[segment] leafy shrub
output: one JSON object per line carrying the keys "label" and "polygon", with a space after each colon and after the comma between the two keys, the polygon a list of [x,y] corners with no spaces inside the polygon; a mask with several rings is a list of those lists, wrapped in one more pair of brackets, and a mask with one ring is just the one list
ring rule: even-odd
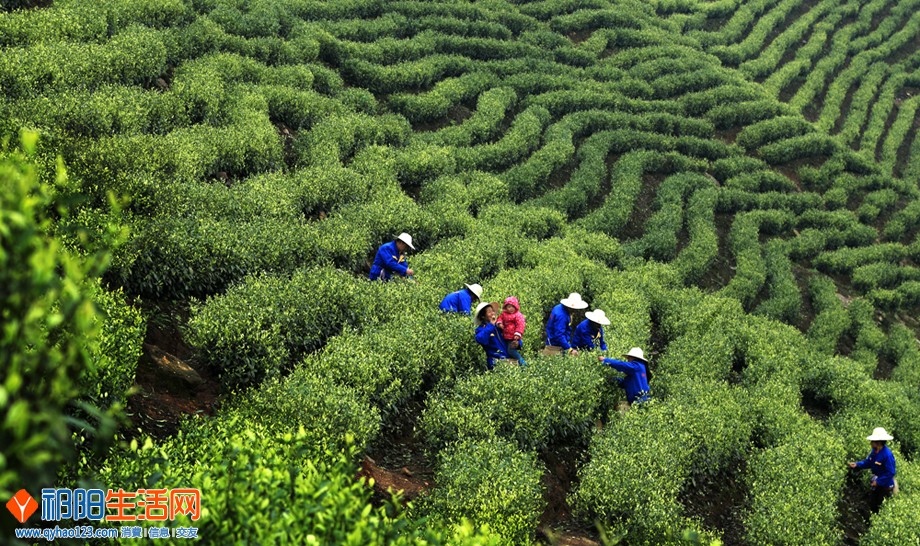
{"label": "leafy shrub", "polygon": [[686,198],[697,191],[713,187],[712,180],[702,175],[694,173],[681,173],[667,178],[660,184],[656,197],[656,205],[657,211],[646,221],[644,237],[629,247],[630,251],[665,262],[673,260],[677,252],[678,240],[678,234],[683,224],[683,204]]}
{"label": "leafy shrub", "polygon": [[604,377],[601,367],[592,355],[576,359],[531,359],[526,367],[499,364],[492,372],[474,376],[458,381],[451,391],[439,393],[430,398],[422,418],[422,426],[429,444],[436,449],[454,442],[471,439],[484,440],[501,437],[513,442],[523,449],[544,449],[563,442],[583,440],[592,428],[600,404]]}
{"label": "leafy shrub", "polygon": [[686,284],[694,283],[700,279],[710,267],[718,253],[718,235],[715,227],[714,214],[719,191],[715,188],[708,188],[693,193],[688,202],[685,214],[689,242],[679,254],[672,264],[681,276]]}
{"label": "leafy shrub", "polygon": [[896,191],[890,188],[886,188],[866,194],[857,212],[859,219],[865,223],[870,223],[876,219],[882,212],[893,207],[897,202],[899,197]]}
{"label": "leafy shrub", "polygon": [[549,114],[545,109],[538,107],[531,107],[516,116],[511,127],[505,134],[502,139],[495,143],[457,149],[456,153],[457,167],[462,170],[480,169],[485,170],[494,170],[511,164],[517,161],[538,145],[544,128],[549,120]]}
{"label": "leafy shrub", "polygon": [[785,229],[791,224],[792,216],[786,212],[774,210],[758,210],[737,215],[733,223],[730,238],[736,264],[736,274],[728,284],[722,289],[721,294],[737,298],[747,307],[751,305],[766,280],[766,263],[763,256],[759,240],[761,230],[768,232],[777,232]]}
{"label": "leafy shrub", "polygon": [[899,243],[884,243],[871,246],[843,248],[822,253],[813,261],[818,268],[828,272],[837,273],[847,273],[859,266],[874,262],[894,262],[908,256],[909,248]]}
{"label": "leafy shrub", "polygon": [[516,101],[518,95],[511,89],[504,86],[487,90],[479,95],[475,113],[460,124],[444,128],[431,133],[418,133],[414,136],[423,141],[438,144],[457,146],[468,146],[481,143],[491,138],[499,132],[501,123],[505,118],[506,114]]}
{"label": "leafy shrub", "polygon": [[[98,319],[90,297],[79,288],[98,274],[104,258],[96,255],[83,259],[49,236],[51,216],[56,213],[48,188],[39,184],[37,169],[30,159],[35,153],[38,134],[23,132],[21,138],[22,152],[8,148],[7,139],[0,146],[0,284],[4,287],[0,302],[4,333],[0,340],[0,441],[4,446],[0,464],[0,494],[9,497],[22,486],[34,491],[52,482],[61,464],[73,454],[73,443],[64,415],[69,404],[81,394],[79,377],[93,368],[91,347],[97,342]],[[56,174],[59,183],[66,179],[66,174],[61,167]]]}
{"label": "leafy shrub", "polygon": [[750,491],[751,507],[744,519],[747,539],[753,543],[786,544],[833,544],[840,540],[840,531],[837,526],[837,513],[838,491],[843,487],[846,469],[841,462],[845,460],[845,453],[839,440],[818,425],[802,423],[804,429],[781,445],[756,453],[749,459],[747,481]]}
{"label": "leafy shrub", "polygon": [[792,116],[783,116],[769,119],[747,126],[739,133],[736,142],[748,150],[754,150],[771,142],[804,134],[814,129],[804,118]]}
{"label": "leafy shrub", "polygon": [[429,512],[434,520],[447,524],[456,523],[469,516],[475,524],[485,524],[503,539],[503,544],[530,544],[535,526],[543,508],[543,495],[541,481],[543,470],[534,453],[520,451],[510,442],[496,438],[480,441],[464,441],[452,446],[441,453],[435,479],[438,485],[423,502],[423,511]]}
{"label": "leafy shrub", "polygon": [[837,141],[829,136],[818,133],[809,133],[804,135],[789,138],[759,147],[758,152],[763,159],[771,164],[787,163],[793,160],[819,156],[830,156],[837,150],[839,145]]}
{"label": "leafy shrub", "polygon": [[920,201],[912,201],[902,209],[893,214],[891,218],[885,226],[884,231],[885,237],[894,241],[900,240],[907,231],[920,224]]}
{"label": "leafy shrub", "polygon": [[283,379],[272,379],[238,397],[230,399],[220,410],[216,419],[226,422],[258,423],[271,433],[280,435],[301,429],[301,441],[308,446],[326,446],[331,449],[344,449],[348,443],[345,438],[352,437],[356,448],[362,449],[374,440],[380,428],[380,414],[375,407],[369,405],[355,390],[337,384],[329,377],[323,377],[301,367]]}
{"label": "leafy shrub", "polygon": [[871,374],[876,368],[879,353],[885,341],[885,336],[876,322],[876,312],[872,305],[867,300],[859,298],[852,301],[848,309],[853,325],[853,332],[855,339],[855,344],[850,357],[864,364]]}
{"label": "leafy shrub", "polygon": [[[228,125],[220,127],[197,125],[177,129],[164,136],[145,135],[108,137],[92,141],[78,141],[71,144],[72,170],[86,180],[96,184],[101,180],[108,180],[114,174],[125,176],[155,175],[175,180],[187,181],[218,177],[221,172],[226,176],[241,177],[273,169],[281,165],[283,150],[277,130],[268,118],[268,107],[263,98],[253,94],[237,95],[238,101],[228,114],[233,116]],[[86,189],[105,195],[97,186]]]}
{"label": "leafy shrub", "polygon": [[493,78],[489,75],[481,73],[469,73],[458,77],[446,79],[438,82],[432,90],[424,94],[419,95],[405,94],[394,94],[389,97],[389,101],[394,108],[405,115],[410,121],[417,122],[431,121],[445,116],[450,108],[456,104],[469,99],[484,91],[494,83]]}
{"label": "leafy shrub", "polygon": [[686,517],[678,500],[679,493],[691,476],[703,474],[717,475],[729,461],[743,454],[751,431],[749,421],[738,417],[744,415],[743,405],[726,387],[707,383],[699,386],[698,399],[686,403],[654,402],[642,411],[630,411],[606,427],[602,433],[594,436],[590,449],[590,460],[579,472],[580,484],[571,499],[578,514],[598,518],[612,533],[625,534],[638,544],[678,544],[684,528],[702,531],[701,524]]}
{"label": "leafy shrub", "polygon": [[779,240],[773,240],[766,244],[764,250],[764,256],[767,274],[769,297],[758,305],[754,312],[788,323],[794,323],[800,315],[802,301],[802,297],[792,269],[792,264],[788,257],[787,243]]}
{"label": "leafy shrub", "polygon": [[[388,313],[380,317],[387,322],[365,328],[361,332],[349,331],[330,340],[322,352],[303,361],[303,368],[319,375],[332,378],[359,393],[364,399],[373,401],[388,418],[422,389],[423,385],[446,381],[478,367],[482,352],[473,339],[470,323],[466,317],[445,316],[436,309],[436,302],[429,300],[418,306],[425,311],[392,316]],[[367,295],[351,304],[356,307],[348,311],[355,315],[355,322],[364,320],[365,312],[373,316],[373,309],[367,309]]]}
{"label": "leafy shrub", "polygon": [[0,83],[9,97],[25,97],[51,90],[87,86],[92,87],[108,83],[139,84],[155,80],[166,68],[166,49],[159,34],[153,30],[135,25],[126,28],[114,36],[105,44],[40,43],[29,47],[16,47],[6,49],[0,63]]}
{"label": "leafy shrub", "polygon": [[[133,441],[129,449],[111,458],[100,474],[102,483],[118,483],[132,489],[148,487],[173,488],[195,487],[201,490],[202,518],[192,523],[185,515],[176,521],[197,526],[201,533],[223,543],[252,541],[267,542],[279,541],[313,545],[328,544],[409,544],[426,543],[497,544],[486,529],[474,530],[466,523],[455,528],[443,527],[424,529],[424,522],[413,522],[392,500],[377,508],[370,504],[372,491],[363,480],[355,480],[357,448],[350,446],[341,451],[308,435],[303,429],[293,432],[273,432],[258,424],[233,417],[227,419],[201,420],[188,422],[178,436],[156,446],[148,439],[142,446]],[[251,518],[238,518],[238,501],[263,507]]]}
{"label": "leafy shrub", "polygon": [[68,136],[97,138],[114,134],[130,134],[134,135],[146,133],[164,134],[173,128],[187,126],[189,122],[182,101],[174,94],[163,94],[125,86],[104,85],[91,92],[84,90],[68,90],[57,93],[25,98],[9,104],[10,125],[26,125],[53,133],[60,132]]}
{"label": "leafy shrub", "polygon": [[400,116],[391,115],[379,116],[369,116],[365,114],[349,114],[341,116],[331,116],[321,121],[309,131],[300,133],[294,141],[294,147],[298,155],[298,164],[306,166],[320,166],[340,163],[360,150],[371,145],[402,144],[407,138],[412,129],[408,122]]}
{"label": "leafy shrub", "polygon": [[328,338],[349,325],[357,326],[378,316],[376,309],[367,305],[375,298],[363,296],[381,292],[381,285],[366,282],[329,268],[300,270],[289,277],[259,275],[251,277],[223,294],[194,305],[189,323],[189,338],[203,361],[216,368],[227,385],[250,385],[277,376],[284,367],[292,365],[302,355],[320,348]]}
{"label": "leafy shrub", "polygon": [[[750,125],[789,113],[789,109],[785,105],[774,100],[764,99],[717,106],[707,112],[707,116],[717,127],[722,129]],[[765,160],[767,156],[762,156]]]}
{"label": "leafy shrub", "polygon": [[622,156],[613,167],[611,174],[611,179],[616,181],[613,185],[603,204],[587,216],[582,219],[581,225],[590,230],[600,231],[612,236],[617,235],[632,214],[634,203],[640,192],[643,182],[643,175],[660,157],[660,153],[649,151],[637,151]]}
{"label": "leafy shrub", "polygon": [[836,286],[832,280],[819,274],[809,279],[809,292],[816,314],[807,332],[808,337],[814,348],[826,354],[834,354],[841,336],[849,330],[851,323],[849,314],[837,297]]}
{"label": "leafy shrub", "polygon": [[920,376],[920,351],[914,333],[902,325],[897,325],[890,330],[885,349],[886,354],[896,362],[897,366],[892,373],[892,379],[908,384],[916,384]]}
{"label": "leafy shrub", "polygon": [[446,77],[457,76],[473,67],[469,58],[453,55],[432,55],[416,61],[409,61],[387,66],[383,66],[359,59],[350,59],[342,63],[341,69],[346,80],[377,93],[391,93],[421,89],[429,86]]}
{"label": "leafy shrub", "polygon": [[144,338],[146,334],[146,323],[140,311],[128,304],[122,290],[112,291],[104,289],[97,281],[88,291],[99,310],[99,316],[93,321],[97,323],[98,333],[96,341],[88,347],[94,364],[85,371],[81,379],[85,395],[97,406],[106,407],[114,403],[124,403],[128,389],[133,385]]}

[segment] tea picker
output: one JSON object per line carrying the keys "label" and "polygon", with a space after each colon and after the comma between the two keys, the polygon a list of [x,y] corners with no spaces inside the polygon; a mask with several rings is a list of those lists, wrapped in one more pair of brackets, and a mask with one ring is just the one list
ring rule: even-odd
{"label": "tea picker", "polygon": [[381,245],[377,251],[369,275],[370,280],[388,281],[393,274],[413,279],[414,271],[408,265],[406,254],[407,249],[415,250],[411,236],[407,233],[403,232],[393,241]]}
{"label": "tea picker", "polygon": [[571,344],[578,350],[592,350],[597,347],[603,351],[607,351],[607,346],[604,336],[604,331],[603,327],[612,324],[601,309],[596,309],[585,313],[585,319],[575,329]]}
{"label": "tea picker", "polygon": [[488,370],[493,370],[496,361],[507,360],[508,356],[507,347],[495,323],[497,312],[502,306],[497,302],[482,302],[477,307],[473,316],[473,321],[475,328],[475,339],[483,348],[486,354]]}
{"label": "tea picker", "polygon": [[864,460],[857,462],[849,462],[848,466],[852,469],[870,469],[872,475],[869,496],[869,504],[873,513],[878,512],[884,500],[897,492],[897,483],[895,479],[896,465],[894,457],[886,442],[894,439],[883,427],[876,427],[867,439],[870,443],[871,447],[869,454]]}
{"label": "tea picker", "polygon": [[618,360],[599,356],[597,360],[625,374],[624,378],[617,378],[617,383],[626,391],[627,401],[631,404],[637,403],[641,404],[650,401],[651,395],[647,375],[647,369],[648,361],[645,357],[642,349],[634,346],[628,353],[624,354],[625,360]]}
{"label": "tea picker", "polygon": [[480,301],[483,290],[480,284],[464,284],[464,288],[445,296],[439,306],[440,310],[446,312],[462,313],[469,315],[472,311],[472,304],[473,300]]}
{"label": "tea picker", "polygon": [[577,357],[578,351],[571,343],[572,311],[588,308],[588,303],[584,301],[579,293],[571,293],[568,297],[561,300],[552,310],[546,325],[546,333],[547,339],[546,346],[543,351],[543,355],[552,356],[567,353]]}

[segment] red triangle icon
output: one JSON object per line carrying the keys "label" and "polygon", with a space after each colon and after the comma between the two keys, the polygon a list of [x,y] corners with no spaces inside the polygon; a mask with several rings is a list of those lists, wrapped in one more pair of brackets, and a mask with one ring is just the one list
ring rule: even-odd
{"label": "red triangle icon", "polygon": [[20,523],[24,523],[38,508],[38,504],[30,494],[25,489],[21,489],[7,502],[6,506],[11,513]]}

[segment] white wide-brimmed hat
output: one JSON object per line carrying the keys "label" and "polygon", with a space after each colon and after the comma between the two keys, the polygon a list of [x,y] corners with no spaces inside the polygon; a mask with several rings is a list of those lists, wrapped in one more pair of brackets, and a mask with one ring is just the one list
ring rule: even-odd
{"label": "white wide-brimmed hat", "polygon": [[397,238],[397,240],[399,240],[407,244],[411,249],[415,250],[415,248],[413,244],[411,235],[407,233],[403,232]]}
{"label": "white wide-brimmed hat", "polygon": [[464,284],[464,286],[472,292],[477,298],[477,299],[481,299],[483,290],[479,284]]}
{"label": "white wide-brimmed hat", "polygon": [[481,311],[490,305],[496,313],[502,308],[498,302],[481,302],[476,308],[473,314],[473,322],[476,327],[480,326],[482,322],[479,317]]}
{"label": "white wide-brimmed hat", "polygon": [[610,320],[606,317],[605,312],[599,309],[595,309],[594,311],[590,311],[585,313],[585,317],[589,320],[595,323],[602,325],[609,325],[611,324]]}
{"label": "white wide-brimmed hat", "polygon": [[560,301],[564,306],[573,309],[584,309],[588,307],[588,303],[584,301],[579,293],[571,293],[568,297],[561,300]]}
{"label": "white wide-brimmed hat", "polygon": [[644,357],[644,353],[642,349],[638,347],[634,347],[629,350],[629,352],[624,354],[623,356],[638,360],[644,363],[648,363],[647,359]]}
{"label": "white wide-brimmed hat", "polygon": [[893,437],[887,433],[885,429],[881,427],[876,427],[871,435],[867,437],[867,440],[872,441],[886,441],[893,440]]}

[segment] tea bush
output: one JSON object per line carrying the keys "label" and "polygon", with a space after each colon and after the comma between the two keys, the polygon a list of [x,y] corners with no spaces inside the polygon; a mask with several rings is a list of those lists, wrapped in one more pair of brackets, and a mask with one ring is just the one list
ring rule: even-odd
{"label": "tea bush", "polygon": [[30,97],[8,103],[4,115],[11,127],[27,125],[50,132],[60,132],[68,136],[98,138],[113,134],[129,134],[134,135],[147,133],[164,134],[173,128],[186,126],[190,123],[182,102],[175,94],[163,94],[125,86],[113,85],[104,85],[91,92],[83,90],[71,90],[49,95]]}
{"label": "tea bush", "polygon": [[526,367],[499,363],[492,372],[462,379],[448,392],[441,392],[430,397],[421,421],[429,445],[436,450],[455,442],[469,439],[482,441],[500,437],[513,442],[522,449],[545,449],[568,442],[584,441],[593,426],[602,398],[602,392],[605,381],[602,368],[593,355],[570,359],[529,359]]}
{"label": "tea bush", "polygon": [[790,438],[787,443],[756,453],[749,459],[747,480],[750,491],[750,511],[745,515],[746,539],[755,543],[784,544],[833,544],[839,542],[841,533],[837,526],[837,506],[839,491],[843,486],[847,470],[841,461],[845,461],[845,453],[839,440],[819,426],[812,424]]}
{"label": "tea bush", "polygon": [[[681,504],[692,486],[740,468],[748,494],[741,513],[748,543],[835,543],[849,527],[836,516],[843,472],[838,456],[864,456],[866,430],[888,426],[910,491],[910,457],[920,446],[916,339],[906,328],[920,300],[918,187],[920,143],[911,127],[918,105],[917,0],[856,2],[636,0],[454,3],[285,0],[125,0],[30,2],[11,0],[0,7],[0,136],[33,126],[45,135],[34,151],[36,171],[57,202],[77,205],[73,215],[50,209],[40,237],[91,253],[112,247],[117,224],[131,229],[104,280],[77,283],[107,314],[93,318],[102,335],[80,347],[88,356],[45,415],[26,422],[52,459],[9,443],[22,465],[51,461],[26,477],[48,477],[74,442],[48,440],[72,432],[47,425],[69,399],[114,402],[130,383],[143,335],[143,318],[128,301],[194,300],[186,340],[231,388],[215,418],[182,424],[182,435],[156,448],[114,454],[110,464],[145,482],[191,476],[221,499],[207,529],[218,542],[425,543],[517,543],[530,541],[541,509],[540,492],[514,484],[515,508],[506,511],[498,494],[477,526],[464,522],[445,495],[427,520],[412,520],[391,503],[368,509],[368,488],[351,490],[354,452],[333,465],[350,431],[362,448],[427,397],[420,429],[434,452],[442,448],[468,470],[438,469],[450,484],[504,481],[467,462],[481,441],[504,444],[488,455],[528,459],[507,475],[536,484],[541,471],[529,450],[591,445],[573,506],[611,531],[612,540],[656,544],[719,538]],[[550,307],[573,290],[613,319],[605,334],[612,353],[639,346],[651,354],[652,403],[624,414],[610,411],[622,393],[606,385],[615,373],[583,357],[550,360],[537,356]],[[486,301],[517,295],[529,323],[523,344],[529,368],[503,366],[485,375],[468,316],[443,316],[434,309],[441,297],[472,281],[484,285]],[[405,230],[420,249],[410,255],[416,283],[363,281],[375,247]],[[907,501],[894,499],[869,525],[865,541],[912,540]],[[304,494],[327,472],[331,508],[318,520]],[[51,327],[25,340],[41,356],[70,338]],[[241,521],[231,501],[270,497],[256,519]],[[66,477],[91,470],[101,459],[83,452]],[[25,374],[4,388],[41,390],[43,383]],[[76,444],[108,432],[109,424],[77,433]],[[590,439],[597,417],[607,416],[606,428]],[[301,472],[309,460],[330,470]],[[272,517],[287,527],[265,532]],[[467,512],[483,498],[469,494]],[[101,413],[83,405],[78,417]]]}
{"label": "tea bush", "polygon": [[[74,445],[65,415],[72,412],[71,404],[82,394],[80,378],[96,369],[92,358],[119,334],[116,320],[108,322],[102,338],[98,337],[102,320],[93,305],[92,296],[80,288],[95,283],[107,259],[104,255],[82,256],[49,235],[52,217],[67,213],[63,204],[55,201],[49,187],[39,184],[37,166],[33,163],[39,134],[22,131],[19,146],[10,146],[8,138],[0,142],[0,285],[0,309],[4,333],[0,340],[0,439],[4,446],[0,464],[0,494],[11,497],[20,488],[38,489],[53,482],[61,465],[73,457]],[[58,183],[66,182],[66,173],[61,166],[55,174]],[[8,532],[11,522],[3,525]]]}
{"label": "tea bush", "polygon": [[[292,365],[304,354],[321,348],[328,338],[349,326],[360,326],[381,316],[382,308],[367,304],[378,300],[373,295],[384,293],[384,288],[329,268],[299,270],[289,277],[260,275],[250,277],[225,293],[194,305],[189,323],[189,338],[202,360],[217,370],[226,384],[244,386],[277,376],[284,368]],[[386,286],[391,292],[399,288]]]}
{"label": "tea bush", "polygon": [[722,294],[739,299],[746,307],[750,307],[766,280],[766,264],[761,249],[759,238],[761,232],[773,233],[780,232],[788,228],[792,221],[792,214],[777,210],[759,210],[737,215],[733,223],[730,236],[733,254],[735,254],[736,274],[722,290]]}
{"label": "tea bush", "polygon": [[440,81],[432,90],[422,95],[396,94],[390,96],[390,103],[398,111],[404,114],[410,121],[417,122],[431,121],[444,116],[452,106],[478,95],[493,85],[494,80],[490,75],[478,73],[470,73],[459,77]]}
{"label": "tea bush", "polygon": [[678,234],[683,224],[683,203],[688,197],[697,192],[712,187],[712,180],[697,173],[683,173],[667,177],[659,187],[656,198],[656,206],[658,210],[646,221],[644,236],[632,245],[627,247],[627,252],[632,252],[666,262],[672,261],[676,254],[678,243]]}
{"label": "tea bush", "polygon": [[761,157],[770,164],[786,163],[798,159],[831,155],[838,150],[839,145],[836,140],[828,136],[817,133],[809,133],[804,135],[792,137],[762,146],[757,150]]}
{"label": "tea bush", "polygon": [[684,528],[706,533],[700,523],[685,516],[677,496],[694,473],[717,475],[728,461],[743,454],[750,430],[747,420],[737,418],[744,414],[741,403],[725,389],[706,384],[697,391],[703,397],[688,404],[652,401],[643,411],[629,411],[592,438],[590,450],[590,460],[579,472],[580,484],[570,499],[579,515],[598,518],[612,533],[627,535],[638,544],[678,544]]}
{"label": "tea bush", "polygon": [[853,325],[853,334],[855,341],[850,357],[864,364],[870,373],[877,367],[878,355],[885,341],[885,335],[876,323],[875,309],[866,299],[855,299],[848,308]]}
{"label": "tea bush", "polygon": [[[429,300],[418,306],[425,312],[404,312],[398,315],[383,315],[384,324],[366,326],[362,331],[348,331],[331,339],[319,354],[307,358],[302,364],[305,369],[325,377],[329,377],[359,393],[364,399],[372,401],[387,417],[396,415],[406,402],[421,391],[424,384],[433,385],[485,366],[480,363],[482,351],[474,341],[468,317],[446,316],[437,310],[435,301]],[[373,316],[373,310],[362,304],[366,297],[353,302],[350,312],[360,322],[365,313]],[[412,339],[411,343],[399,340]]]}
{"label": "tea bush", "polygon": [[718,235],[715,228],[714,215],[718,193],[715,188],[708,188],[696,192],[689,198],[685,214],[686,218],[686,227],[690,240],[672,263],[686,284],[697,282],[708,270],[718,254]]}
{"label": "tea bush", "polygon": [[836,351],[840,337],[850,329],[851,321],[849,314],[837,296],[836,287],[831,279],[817,274],[809,279],[809,294],[816,314],[807,332],[808,337],[814,348],[826,354],[832,354]]}
{"label": "tea bush", "polygon": [[99,310],[94,322],[98,331],[97,339],[87,347],[93,363],[83,374],[81,380],[83,393],[98,407],[107,407],[114,403],[125,403],[128,390],[134,383],[136,371],[146,333],[146,322],[141,312],[127,302],[123,290],[113,291],[105,290],[98,281],[86,290]]}
{"label": "tea bush", "polygon": [[7,48],[0,62],[0,83],[8,97],[28,97],[34,94],[83,86],[92,87],[107,83],[138,84],[155,80],[166,68],[166,49],[158,32],[141,26],[133,25],[126,27],[104,44],[56,43],[39,43],[29,47],[19,47]]}
{"label": "tea bush", "polygon": [[232,400],[222,407],[214,419],[224,422],[231,422],[235,419],[240,422],[257,423],[273,434],[283,434],[301,429],[301,441],[308,446],[326,446],[331,449],[345,449],[348,444],[345,438],[352,437],[355,448],[362,449],[371,443],[379,432],[381,419],[379,411],[367,403],[355,390],[337,384],[330,378],[311,373],[308,369],[300,367],[283,379],[272,379]]}
{"label": "tea bush", "polygon": [[764,247],[764,258],[766,263],[767,279],[769,297],[758,305],[754,312],[781,321],[789,323],[795,323],[800,315],[802,303],[802,297],[788,255],[788,246],[784,241],[772,240]]}
{"label": "tea bush", "polygon": [[420,507],[423,513],[428,513],[433,521],[455,524],[470,516],[474,524],[485,524],[502,539],[502,544],[532,544],[533,530],[544,507],[541,481],[543,470],[534,453],[520,451],[510,442],[495,438],[487,440],[459,442],[444,450],[439,457],[435,479],[438,485],[428,497],[424,498]]}
{"label": "tea bush", "polygon": [[890,329],[884,352],[897,363],[891,377],[894,380],[909,384],[916,384],[920,378],[920,350],[914,340],[914,333],[902,325],[898,325]]}
{"label": "tea bush", "polygon": [[[156,446],[149,439],[142,445],[135,441],[127,450],[110,459],[100,473],[101,482],[123,484],[127,488],[158,487],[162,488],[193,487],[201,489],[201,519],[191,522],[186,515],[176,521],[197,526],[202,534],[221,542],[277,541],[316,545],[325,544],[454,544],[497,544],[486,528],[475,530],[465,522],[453,528],[446,526],[435,528],[409,519],[396,502],[389,501],[376,508],[370,502],[372,491],[363,480],[355,480],[357,448],[349,445],[342,452],[324,442],[316,445],[302,428],[294,432],[274,432],[256,424],[234,417],[228,419],[190,421],[176,437]],[[248,518],[237,517],[238,501],[262,507],[258,514]]]}
{"label": "tea bush", "polygon": [[486,91],[479,95],[476,110],[471,116],[459,124],[441,129],[430,133],[416,133],[415,137],[423,141],[439,144],[455,146],[459,147],[480,144],[490,139],[498,133],[501,123],[517,99],[517,95],[512,89],[505,87],[497,87]]}
{"label": "tea bush", "polygon": [[494,143],[477,145],[467,148],[460,148],[456,150],[457,168],[463,170],[494,170],[518,161],[538,145],[544,128],[549,120],[549,114],[545,109],[538,107],[531,107],[516,116],[511,127],[504,135],[502,139]]}

